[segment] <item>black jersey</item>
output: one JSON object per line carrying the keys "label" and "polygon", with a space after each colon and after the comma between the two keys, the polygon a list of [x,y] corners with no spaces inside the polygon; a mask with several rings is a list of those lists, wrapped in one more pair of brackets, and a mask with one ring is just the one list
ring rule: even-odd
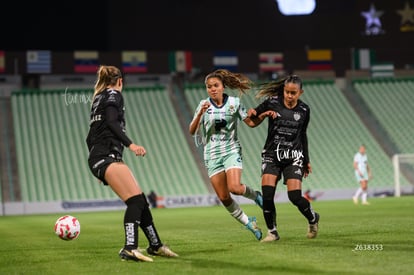
{"label": "black jersey", "polygon": [[274,96],[267,99],[255,108],[257,116],[266,111],[271,110],[277,112],[277,117],[274,119],[269,116],[267,138],[263,150],[263,154],[273,154],[275,160],[281,163],[290,163],[295,160],[302,159],[306,168],[309,161],[307,134],[307,128],[310,118],[310,109],[308,105],[299,99],[297,104],[293,109],[289,109],[284,106],[283,97],[279,96]]}
{"label": "black jersey", "polygon": [[125,128],[126,124],[124,115],[125,109],[122,93],[114,90],[107,89],[95,96],[92,104],[90,116],[90,129],[86,141],[89,151],[95,145],[99,144],[102,145],[108,144],[108,146],[116,147],[122,155],[123,146],[127,147],[133,142],[127,137]]}

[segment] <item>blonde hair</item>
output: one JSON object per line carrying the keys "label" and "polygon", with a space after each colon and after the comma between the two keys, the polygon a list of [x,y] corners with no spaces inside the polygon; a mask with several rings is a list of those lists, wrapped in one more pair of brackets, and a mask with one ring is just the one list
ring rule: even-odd
{"label": "blonde hair", "polygon": [[97,73],[97,77],[96,82],[94,86],[94,91],[93,98],[100,93],[109,85],[116,85],[117,80],[122,77],[122,75],[121,70],[114,66],[101,65],[98,70]]}
{"label": "blonde hair", "polygon": [[225,69],[218,69],[213,72],[209,74],[205,77],[205,79],[204,83],[207,84],[207,80],[211,78],[216,78],[220,79],[223,84],[225,88],[227,87],[231,89],[237,89],[244,94],[248,92],[245,90],[249,90],[253,87],[253,82],[246,76],[242,74],[238,73],[233,73]]}

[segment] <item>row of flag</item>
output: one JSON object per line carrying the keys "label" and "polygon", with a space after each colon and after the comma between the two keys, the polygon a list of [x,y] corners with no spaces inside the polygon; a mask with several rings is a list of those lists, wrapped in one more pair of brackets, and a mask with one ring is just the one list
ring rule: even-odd
{"label": "row of flag", "polygon": [[[47,50],[42,50],[38,51],[27,51],[26,55],[27,61],[27,73],[40,74],[48,74],[52,72],[52,52]],[[147,66],[147,51],[124,51],[121,53],[122,63],[122,70],[127,73],[145,73],[148,71]],[[74,73],[95,73],[99,66],[99,51],[74,51]],[[328,49],[312,49],[307,50],[308,70],[333,70],[332,59],[332,50]],[[284,56],[282,52],[261,52],[258,56],[258,62],[259,72],[263,73],[284,71]],[[168,53],[168,64],[171,72],[191,72],[193,67],[192,52],[188,51],[172,51]],[[215,69],[220,68],[224,68],[233,71],[237,71],[239,63],[239,59],[236,52],[232,51],[219,51],[214,53],[212,61]],[[353,54],[354,59],[353,69],[369,69],[375,61],[375,56],[373,50],[369,49],[357,49]],[[0,73],[5,73],[5,52],[0,50]]]}

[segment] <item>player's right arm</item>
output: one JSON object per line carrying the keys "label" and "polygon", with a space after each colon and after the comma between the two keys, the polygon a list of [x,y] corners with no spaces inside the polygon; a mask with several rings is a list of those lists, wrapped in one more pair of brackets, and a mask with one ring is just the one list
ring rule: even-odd
{"label": "player's right arm", "polygon": [[200,123],[202,117],[206,110],[210,107],[210,103],[206,100],[202,100],[199,105],[189,126],[189,133],[193,136],[196,132]]}

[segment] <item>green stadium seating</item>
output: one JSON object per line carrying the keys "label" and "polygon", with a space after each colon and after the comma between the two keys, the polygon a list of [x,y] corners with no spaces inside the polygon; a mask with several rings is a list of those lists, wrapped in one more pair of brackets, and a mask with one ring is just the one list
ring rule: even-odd
{"label": "green stadium seating", "polygon": [[[34,202],[69,200],[111,199],[118,198],[110,189],[99,184],[89,171],[87,163],[88,152],[85,141],[89,122],[90,100],[93,90],[57,91],[21,91],[12,93],[12,104],[19,176],[23,201]],[[209,194],[193,160],[190,150],[179,125],[165,88],[157,88],[148,88],[127,89],[124,93],[126,104],[127,131],[136,143],[146,147],[148,154],[143,158],[138,158],[128,151],[125,152],[125,158],[145,193],[153,190],[159,195]]]}
{"label": "green stadium seating", "polygon": [[303,100],[309,104],[311,108],[311,121],[309,127],[309,143],[313,173],[308,180],[312,189],[317,188],[322,188],[326,189],[334,187],[339,188],[356,188],[359,186],[356,182],[354,174],[353,163],[353,156],[357,151],[361,143],[366,145],[369,162],[372,169],[373,177],[369,184],[371,192],[377,188],[385,187],[392,188],[393,184],[393,169],[391,160],[385,153],[375,138],[365,126],[345,97],[342,91],[332,82],[305,82]]}
{"label": "green stadium seating", "polygon": [[353,84],[358,95],[362,98],[369,109],[375,116],[382,128],[386,130],[388,135],[399,151],[395,153],[414,153],[414,122],[413,124],[414,111],[412,99],[414,88],[414,79],[380,79],[382,80],[358,81],[354,81]]}
{"label": "green stadium seating", "polygon": [[[384,152],[381,147],[362,122],[339,88],[331,81],[304,81],[304,93],[301,99],[310,105],[311,111],[311,120],[308,130],[308,134],[310,155],[313,172],[308,178],[304,179],[304,190],[309,189],[321,191],[331,189],[350,189],[359,187],[355,179],[353,165],[353,157],[362,142],[366,145],[370,164],[373,170],[374,179],[370,183],[371,190],[393,187],[393,169],[391,160]],[[244,183],[257,188],[260,186],[260,154],[266,137],[267,121],[264,121],[261,125],[253,129],[244,124],[239,127],[239,136],[242,142],[244,170],[242,179]],[[195,109],[200,100],[207,97],[204,85],[188,85],[185,92],[190,105]],[[261,102],[253,96],[255,92],[242,96],[242,101],[247,108],[255,106]],[[230,93],[237,95],[236,91]]]}
{"label": "green stadium seating", "polygon": [[[385,131],[384,136],[388,138],[387,142],[393,151],[392,154],[413,154],[414,150],[414,125],[411,120],[414,116],[414,110],[412,106],[411,100],[414,89],[414,78],[383,78],[375,80],[354,80],[353,85],[355,92],[364,103],[367,109],[375,116],[378,126]],[[404,175],[408,180],[403,179],[403,184],[407,184],[408,181],[413,183],[414,175],[414,164],[411,160],[411,162],[400,165]]]}
{"label": "green stadium seating", "polygon": [[[89,171],[87,163],[87,150],[85,140],[87,134],[92,90],[47,90],[42,91],[18,91],[12,93],[13,128],[15,132],[18,170],[22,200],[26,202],[40,202],[74,200],[114,199],[118,198],[110,189],[99,184]],[[365,126],[342,92],[333,81],[305,81],[303,100],[311,106],[311,119],[308,131],[310,154],[313,172],[308,178],[304,179],[304,190],[320,191],[336,189],[357,189],[352,164],[354,155],[361,143],[366,145],[370,163],[374,177],[370,183],[370,191],[393,187],[393,169],[390,157],[384,152],[375,138]],[[166,88],[162,86],[125,89],[127,131],[136,143],[146,147],[148,153],[144,158],[136,157],[126,150],[124,159],[130,166],[135,176],[145,192],[153,190],[160,196],[201,195],[209,194],[208,184],[204,180],[187,141],[186,129],[182,129]],[[406,126],[412,116],[409,94],[413,89],[413,82],[379,82],[374,84],[363,82],[355,82],[356,90],[366,102],[373,115],[377,116],[382,126],[386,128],[401,152],[412,152],[414,128]],[[239,128],[239,136],[242,142],[244,169],[242,181],[256,189],[260,189],[261,151],[267,134],[267,120],[259,126],[253,129],[242,123]],[[183,104],[179,108],[190,107],[191,116],[200,100],[207,98],[204,84],[185,85],[184,94],[188,104]],[[248,108],[256,106],[261,101],[255,98],[255,91],[241,96],[243,104]],[[238,95],[238,91],[229,91],[230,94]],[[284,192],[284,187],[279,186],[278,191]],[[403,178],[402,185],[410,184]],[[396,101],[400,104],[388,104]]]}

